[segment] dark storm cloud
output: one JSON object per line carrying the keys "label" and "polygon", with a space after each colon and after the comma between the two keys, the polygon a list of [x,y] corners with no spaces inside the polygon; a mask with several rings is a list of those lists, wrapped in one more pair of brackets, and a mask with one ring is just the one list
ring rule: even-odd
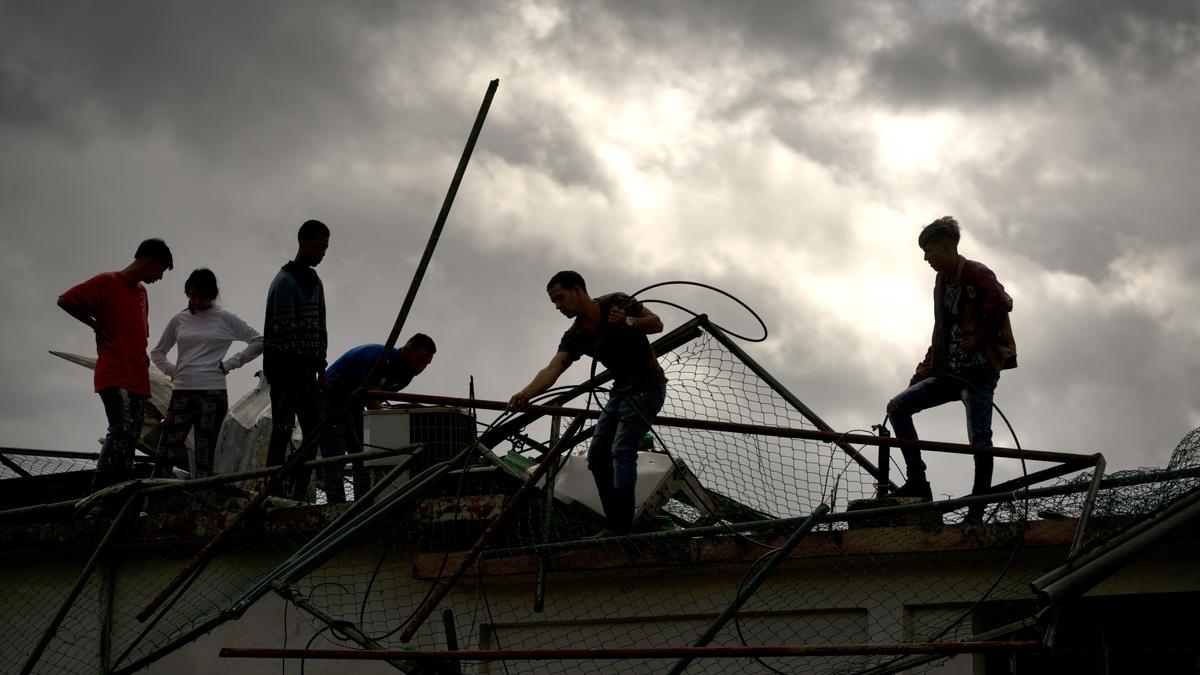
{"label": "dark storm cloud", "polygon": [[1086,53],[1088,59],[1100,63],[1129,67],[1152,77],[1167,76],[1196,63],[1197,52],[1200,47],[1200,6],[1192,0],[1150,0],[1139,2],[1125,2],[1121,0],[1083,0],[1076,2],[1041,2],[1036,0],[1027,3],[1016,15],[1016,26],[1042,32],[1054,46],[1079,48]]}
{"label": "dark storm cloud", "polygon": [[921,108],[986,104],[1002,101],[1011,96],[1024,96],[1046,86],[1052,79],[1054,64],[1024,44],[1002,41],[974,24],[961,21],[946,21],[929,25],[919,24],[901,41],[875,52],[870,59],[867,80],[870,84],[863,94],[898,106]]}
{"label": "dark storm cloud", "polygon": [[54,131],[113,133],[134,139],[155,132],[179,139],[193,150],[213,154],[235,152],[246,156],[310,146],[319,132],[333,139],[378,126],[376,99],[377,56],[371,34],[377,20],[397,21],[399,16],[379,16],[371,5],[335,6],[322,3],[256,3],[252,4],[131,2],[127,3],[79,3],[68,6],[42,3],[8,3],[0,33],[1,85],[15,100],[5,104],[5,118],[29,121],[35,116]]}

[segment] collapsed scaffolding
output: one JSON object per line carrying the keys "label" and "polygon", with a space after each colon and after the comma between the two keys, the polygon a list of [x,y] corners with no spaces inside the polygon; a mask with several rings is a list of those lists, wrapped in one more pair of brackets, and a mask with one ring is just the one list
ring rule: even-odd
{"label": "collapsed scaffolding", "polygon": [[[987,452],[1053,464],[992,494],[908,505],[879,506],[876,498],[888,472],[868,459],[863,447],[896,447],[897,438],[835,433],[703,316],[666,335],[655,347],[673,385],[657,425],[660,454],[678,471],[652,513],[642,510],[641,524],[658,530],[591,540],[601,521],[552,496],[553,472],[586,440],[588,409],[566,407],[603,382],[605,374],[505,424],[494,425],[441,461],[422,460],[422,448],[371,450],[357,460],[404,452],[406,458],[345,512],[329,507],[330,521],[308,531],[254,529],[255,559],[248,566],[244,543],[233,541],[141,625],[128,615],[168,585],[162,571],[196,554],[195,537],[145,539],[145,500],[173,491],[201,494],[214,486],[266,475],[267,471],[150,485],[134,483],[87,501],[119,509],[69,592],[47,604],[44,584],[26,583],[5,597],[5,615],[26,617],[2,635],[27,672],[77,672],[94,667],[96,654],[106,654],[103,672],[135,672],[226,621],[235,619],[270,592],[325,624],[330,642],[360,648],[406,672],[445,672],[453,666],[478,672],[542,672],[548,662],[579,671],[602,670],[619,656],[624,671],[718,672],[721,658],[754,658],[765,667],[791,672],[892,672],[926,666],[957,652],[1017,654],[1046,643],[1058,604],[1088,589],[1078,572],[1111,569],[1113,533],[1147,530],[1168,517],[1188,517],[1195,509],[1197,438],[1186,439],[1166,470],[1104,478],[1103,457],[997,448]],[[915,535],[923,546],[948,532],[969,533],[1008,557],[986,581],[894,576],[912,555]],[[914,593],[940,596],[957,609],[915,617],[903,632],[866,634],[826,608],[829,596],[874,595],[860,604],[883,607]],[[1044,555],[1034,567],[1012,564],[1019,550],[1041,538],[1070,543],[1055,555],[1061,568],[1048,574]],[[624,589],[630,576],[669,570],[651,617],[641,588]],[[552,414],[573,419],[555,440],[535,441],[529,429]],[[587,635],[564,636],[559,649],[543,649],[548,636],[529,627],[585,626]],[[982,502],[994,505],[987,525],[960,525],[966,506]],[[69,508],[65,505],[0,512],[9,521]],[[921,441],[931,451],[968,452],[979,448]],[[437,608],[452,609],[439,628],[426,621]],[[389,397],[453,404],[464,401],[400,394]],[[583,596],[566,590],[582,578],[590,588]],[[486,518],[467,516],[487,504]],[[39,622],[28,606],[46,608]]]}

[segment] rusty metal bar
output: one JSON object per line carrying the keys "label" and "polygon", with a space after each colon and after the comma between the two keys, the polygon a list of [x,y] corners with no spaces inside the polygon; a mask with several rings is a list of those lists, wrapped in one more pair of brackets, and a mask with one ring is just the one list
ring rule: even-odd
{"label": "rusty metal bar", "polygon": [[[658,416],[652,421],[655,426],[661,426],[810,440],[837,444],[842,443],[922,449],[955,454],[986,455],[996,457],[1091,465],[1094,455],[976,445],[869,435],[719,421],[701,420],[664,416]],[[464,406],[469,400],[455,397],[372,390],[367,394],[378,399],[415,403]],[[596,418],[601,411],[550,405],[528,405],[524,410],[544,414],[555,414]],[[505,410],[507,402],[475,399],[473,404],[478,408],[492,410]]]}
{"label": "rusty metal bar", "polygon": [[416,631],[442,600],[480,554],[490,538],[496,532],[507,522],[509,517],[556,461],[572,436],[576,434],[583,423],[584,415],[577,415],[572,421],[557,444],[546,454],[499,514],[492,520],[473,546],[464,556],[455,570],[447,580],[436,583],[430,594],[405,625],[400,634],[401,641],[406,643],[410,641]]}
{"label": "rusty metal bar", "polygon": [[418,651],[392,650],[332,650],[257,648],[223,648],[218,655],[224,658],[343,660],[380,660],[401,658],[413,661],[464,660],[597,660],[705,658],[794,657],[867,655],[946,654],[1034,652],[1044,649],[1039,641],[998,641],[990,642],[870,643],[857,643],[826,645],[775,645],[742,647],[594,648],[502,650]]}
{"label": "rusty metal bar", "polygon": [[1094,460],[1086,463],[1064,463],[1060,465],[1051,467],[989,487],[988,492],[1004,492],[1018,490],[1024,487],[1063,476],[1072,472],[1087,468],[1095,464]]}

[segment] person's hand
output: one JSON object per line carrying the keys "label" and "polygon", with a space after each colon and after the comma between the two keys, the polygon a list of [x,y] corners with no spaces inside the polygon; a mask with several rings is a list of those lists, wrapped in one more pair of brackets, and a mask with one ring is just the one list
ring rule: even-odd
{"label": "person's hand", "polygon": [[506,411],[513,411],[525,407],[528,403],[528,395],[522,390],[513,395],[509,400],[506,406]]}
{"label": "person's hand", "polygon": [[608,319],[609,323],[615,325],[626,324],[626,313],[623,309],[614,306],[611,310]]}
{"label": "person's hand", "polygon": [[973,351],[976,347],[978,343],[978,338],[974,335],[966,335],[960,339],[959,343],[964,351]]}

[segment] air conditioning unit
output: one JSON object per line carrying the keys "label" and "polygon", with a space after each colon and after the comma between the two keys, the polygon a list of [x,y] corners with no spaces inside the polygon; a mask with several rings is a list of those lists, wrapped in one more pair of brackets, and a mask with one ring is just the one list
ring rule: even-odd
{"label": "air conditioning unit", "polygon": [[[475,421],[465,410],[453,407],[415,407],[411,408],[390,408],[364,411],[363,441],[367,449],[396,448],[421,442],[425,449],[409,466],[408,470],[393,484],[398,485],[435,464],[450,459],[475,439]],[[393,455],[364,462],[371,471],[373,482],[407,457],[406,455]]]}

